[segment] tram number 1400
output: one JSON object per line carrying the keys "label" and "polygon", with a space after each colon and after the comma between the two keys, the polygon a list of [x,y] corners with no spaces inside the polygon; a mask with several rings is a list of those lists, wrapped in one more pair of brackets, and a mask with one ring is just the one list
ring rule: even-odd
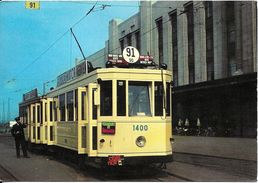
{"label": "tram number 1400", "polygon": [[133,125],[133,131],[148,131],[148,126],[146,125]]}

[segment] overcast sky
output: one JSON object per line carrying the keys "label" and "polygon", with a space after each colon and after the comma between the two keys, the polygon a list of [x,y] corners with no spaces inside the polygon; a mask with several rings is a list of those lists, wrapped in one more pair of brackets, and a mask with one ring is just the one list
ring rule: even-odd
{"label": "overcast sky", "polygon": [[[3,118],[7,119],[8,113],[8,98],[10,106],[10,113],[9,117],[13,119],[18,113],[18,105],[22,100],[22,94],[27,92],[37,87],[42,95],[43,83],[55,79],[60,74],[74,66],[74,62],[75,58],[82,58],[75,41],[72,37],[70,32],[64,33],[87,13],[94,5],[96,1],[76,2],[44,2],[40,1],[40,10],[35,10],[25,9],[25,2],[0,2],[0,84],[1,88],[0,93],[0,122],[2,122]],[[81,45],[85,55],[90,55],[103,48],[108,37],[108,24],[111,19],[118,18],[124,20],[138,12],[139,1],[123,2],[112,1],[104,2],[98,1],[94,11],[92,12],[72,29]],[[45,52],[61,35],[65,35],[59,40],[46,52]],[[102,4],[111,5],[102,10],[100,8]],[[55,85],[55,83],[51,83],[48,87]],[[3,102],[5,107],[3,109]]]}

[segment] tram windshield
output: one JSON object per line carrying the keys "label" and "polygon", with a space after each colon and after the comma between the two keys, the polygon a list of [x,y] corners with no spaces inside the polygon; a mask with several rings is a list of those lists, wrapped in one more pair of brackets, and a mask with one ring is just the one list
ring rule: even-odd
{"label": "tram windshield", "polygon": [[150,106],[150,96],[149,91],[150,93],[149,86],[150,84],[147,82],[129,82],[128,95],[129,93],[129,116],[149,116],[151,115]]}

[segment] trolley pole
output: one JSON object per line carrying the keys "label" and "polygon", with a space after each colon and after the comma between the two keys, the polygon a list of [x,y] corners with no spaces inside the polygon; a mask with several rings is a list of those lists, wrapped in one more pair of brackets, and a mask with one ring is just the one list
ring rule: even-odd
{"label": "trolley pole", "polygon": [[43,84],[43,95],[45,95],[46,88],[47,84],[48,84],[55,81],[56,80],[53,80],[45,82]]}
{"label": "trolley pole", "polygon": [[72,30],[72,28],[70,28],[70,30],[79,48],[84,60],[86,61],[86,73],[88,73],[88,64],[86,58],[80,45],[77,39]]}

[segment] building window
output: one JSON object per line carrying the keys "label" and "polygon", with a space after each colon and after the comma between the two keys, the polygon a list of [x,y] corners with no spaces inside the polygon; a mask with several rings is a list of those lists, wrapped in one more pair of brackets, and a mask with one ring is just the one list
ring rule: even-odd
{"label": "building window", "polygon": [[140,31],[138,31],[135,33],[136,47],[140,53],[141,48],[140,37]]}
{"label": "building window", "polygon": [[60,112],[60,121],[65,121],[66,110],[65,109],[65,94],[63,94],[59,96],[59,100]]}
{"label": "building window", "polygon": [[173,74],[173,78],[174,86],[178,86],[178,53],[177,36],[177,16],[176,11],[174,14],[173,12],[170,16],[171,23],[172,27],[172,49],[173,55],[172,60]]}
{"label": "building window", "polygon": [[213,16],[213,6],[212,1],[206,1],[205,4],[205,15],[206,19],[214,17]]}
{"label": "building window", "polygon": [[123,52],[124,46],[124,40],[122,39],[120,39],[120,43],[121,53]]}
{"label": "building window", "polygon": [[207,74],[207,80],[214,80],[214,61],[213,44],[213,13],[212,9],[213,5],[211,1],[207,1],[206,3],[205,1],[205,16],[206,40],[206,56]]}
{"label": "building window", "polygon": [[73,121],[74,119],[73,120],[74,114],[74,108],[73,104],[74,102],[73,95],[73,91],[71,91],[67,93],[66,97],[67,99],[66,98],[67,104],[67,113],[68,121]]}
{"label": "building window", "polygon": [[194,58],[194,30],[193,13],[193,3],[192,3],[185,5],[185,9],[187,17],[187,21],[188,39],[188,61],[189,79],[189,83],[191,84],[195,82],[195,75]]}
{"label": "building window", "polygon": [[156,20],[156,24],[158,33],[158,44],[159,60],[159,64],[163,63],[163,25],[162,18],[160,18]]}
{"label": "building window", "polygon": [[232,76],[237,69],[236,60],[236,55],[235,51],[236,45],[236,38],[235,31],[236,33],[235,22],[235,11],[234,13],[235,2],[233,1],[227,1],[226,4],[226,15],[227,33],[227,46],[228,64],[228,76]]}
{"label": "building window", "polygon": [[126,36],[127,42],[127,46],[132,46],[132,36],[133,35],[129,34]]}

